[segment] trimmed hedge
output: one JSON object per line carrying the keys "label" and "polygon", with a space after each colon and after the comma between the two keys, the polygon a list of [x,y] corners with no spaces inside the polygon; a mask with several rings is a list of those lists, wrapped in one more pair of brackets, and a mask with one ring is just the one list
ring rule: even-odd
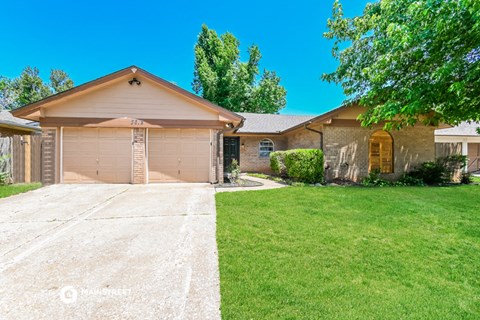
{"label": "trimmed hedge", "polygon": [[287,177],[287,173],[285,165],[285,151],[276,151],[270,153],[270,166],[273,172],[279,176],[284,178]]}
{"label": "trimmed hedge", "polygon": [[281,176],[285,176],[295,181],[309,183],[318,183],[323,182],[324,174],[324,161],[323,152],[318,149],[292,149],[294,150],[272,152],[270,155],[271,165],[272,170],[277,174]]}

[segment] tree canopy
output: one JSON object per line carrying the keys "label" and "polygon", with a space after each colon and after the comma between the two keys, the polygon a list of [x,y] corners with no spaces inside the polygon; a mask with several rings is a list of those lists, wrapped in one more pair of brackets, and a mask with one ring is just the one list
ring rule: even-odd
{"label": "tree canopy", "polygon": [[280,79],[274,71],[265,70],[259,78],[259,63],[261,56],[259,48],[253,45],[248,48],[249,58],[247,62],[240,62],[239,40],[232,33],[225,33],[219,37],[216,32],[203,25],[195,47],[195,62],[194,79],[192,84],[194,91],[206,99],[232,111],[239,112],[272,113],[276,113],[286,105],[286,90],[280,83]]}
{"label": "tree canopy", "polygon": [[332,54],[339,62],[339,66],[334,72],[322,75],[323,80],[341,84],[347,97],[346,103],[358,102],[368,109],[360,118],[364,126],[386,121],[385,128],[399,128],[406,125],[412,125],[419,121],[429,124],[444,122],[455,124],[463,120],[480,120],[480,0],[383,0],[367,4],[361,16],[352,18],[344,17],[341,2],[336,0],[333,6],[333,17],[328,20],[329,31],[324,34],[325,38],[334,40]]}
{"label": "tree canopy", "polygon": [[35,102],[56,93],[58,93],[72,88],[75,85],[66,72],[56,69],[51,70],[49,83],[44,82],[39,75],[39,68],[29,66],[24,69],[19,77],[11,79],[6,77],[0,76],[0,109],[6,109],[8,110],[17,108],[27,104]]}

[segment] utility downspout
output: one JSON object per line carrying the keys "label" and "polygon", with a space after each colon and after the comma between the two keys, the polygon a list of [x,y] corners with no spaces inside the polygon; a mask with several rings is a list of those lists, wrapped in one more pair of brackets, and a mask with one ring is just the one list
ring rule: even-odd
{"label": "utility downspout", "polygon": [[228,131],[232,131],[235,132],[242,127],[243,127],[245,119],[246,118],[242,118],[242,119],[238,125],[236,127],[223,129],[218,131],[217,134],[216,140],[217,142],[217,151],[216,160],[217,158],[216,174],[217,180],[213,183],[217,183],[219,182],[218,177],[219,179],[219,171],[218,167],[219,163],[218,162],[220,155],[220,146],[219,141],[220,135]]}
{"label": "utility downspout", "polygon": [[320,136],[320,150],[324,151],[323,150],[323,132],[313,129],[308,127],[309,123],[310,124],[312,123],[310,121],[307,125],[306,123],[304,126],[305,129],[319,134]]}

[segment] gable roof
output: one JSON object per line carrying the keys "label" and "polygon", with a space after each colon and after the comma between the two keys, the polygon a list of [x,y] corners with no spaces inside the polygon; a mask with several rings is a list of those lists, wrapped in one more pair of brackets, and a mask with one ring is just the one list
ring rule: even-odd
{"label": "gable roof", "polygon": [[39,127],[32,124],[32,121],[22,119],[14,117],[10,112],[6,110],[2,110],[1,112],[0,110],[0,127],[18,130],[31,132],[32,131],[42,131]]}
{"label": "gable roof", "polygon": [[33,103],[23,106],[12,111],[13,114],[18,117],[26,117],[31,114],[38,111],[42,107],[64,98],[74,96],[90,89],[92,89],[100,85],[127,75],[141,75],[163,87],[171,90],[183,96],[200,104],[208,109],[218,112],[220,115],[229,120],[236,121],[241,121],[243,118],[237,114],[221,107],[186,90],[174,84],[133,65],[128,67],[107,75],[59,93],[55,94]]}
{"label": "gable roof", "polygon": [[246,119],[243,126],[235,132],[240,133],[265,133],[278,134],[282,132],[305,122],[315,117],[313,116],[285,115],[277,114],[267,114],[245,113],[237,113]]}
{"label": "gable roof", "polygon": [[435,130],[435,135],[438,136],[480,136],[476,131],[479,126],[480,128],[480,123],[476,122],[470,122],[472,123],[464,122],[463,122],[458,125],[452,128],[440,129]]}

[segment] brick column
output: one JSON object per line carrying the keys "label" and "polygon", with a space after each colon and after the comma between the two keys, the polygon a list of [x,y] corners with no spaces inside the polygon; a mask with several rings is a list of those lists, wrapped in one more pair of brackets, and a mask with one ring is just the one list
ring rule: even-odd
{"label": "brick column", "polygon": [[53,184],[55,183],[56,179],[55,175],[56,171],[55,165],[56,153],[56,129],[52,129],[44,128],[42,131],[42,150],[41,154],[42,162],[41,168],[42,172],[41,176],[41,180],[44,185]]}
{"label": "brick column", "polygon": [[223,134],[222,132],[219,136],[218,143],[219,155],[217,161],[218,172],[218,176],[217,178],[220,184],[224,182],[224,170],[223,163],[224,159],[223,150]]}
{"label": "brick column", "polygon": [[145,141],[146,129],[142,128],[134,128],[133,135],[133,184],[142,184],[146,183],[146,154]]}

